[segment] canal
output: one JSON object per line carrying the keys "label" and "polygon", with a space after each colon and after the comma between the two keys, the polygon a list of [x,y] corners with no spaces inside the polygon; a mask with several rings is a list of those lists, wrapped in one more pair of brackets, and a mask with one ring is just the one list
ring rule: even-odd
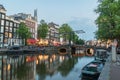
{"label": "canal", "polygon": [[1,55],[0,58],[0,78],[1,76],[0,80],[80,80],[81,69],[88,63],[95,59],[92,57],[80,57],[66,56],[53,54],[49,55],[38,54],[34,55],[30,55],[26,54],[27,55]]}

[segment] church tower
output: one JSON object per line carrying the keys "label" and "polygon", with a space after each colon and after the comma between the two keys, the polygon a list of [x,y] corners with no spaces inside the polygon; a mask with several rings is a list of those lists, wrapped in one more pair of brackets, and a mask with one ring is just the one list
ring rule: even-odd
{"label": "church tower", "polygon": [[37,9],[35,9],[34,12],[34,18],[36,22],[37,20]]}
{"label": "church tower", "polygon": [[34,10],[34,14],[35,26],[35,39],[37,39],[37,30],[38,25],[38,21],[37,17],[38,19],[37,13],[37,9]]}

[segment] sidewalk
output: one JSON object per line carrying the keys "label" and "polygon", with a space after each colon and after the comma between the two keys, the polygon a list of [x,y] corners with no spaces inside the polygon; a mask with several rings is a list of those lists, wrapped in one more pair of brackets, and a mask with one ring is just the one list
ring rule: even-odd
{"label": "sidewalk", "polygon": [[109,79],[110,77],[110,72],[111,60],[111,55],[110,55],[106,62],[104,67],[98,79],[99,80],[111,80]]}
{"label": "sidewalk", "polygon": [[120,80],[120,54],[117,54],[117,59],[116,57],[117,61],[115,62],[111,62],[110,69],[110,76],[109,80]]}
{"label": "sidewalk", "polygon": [[111,55],[109,56],[108,60],[107,60],[105,65],[100,75],[98,80],[120,80],[120,54],[117,54],[116,62],[112,62],[111,58],[112,60]]}

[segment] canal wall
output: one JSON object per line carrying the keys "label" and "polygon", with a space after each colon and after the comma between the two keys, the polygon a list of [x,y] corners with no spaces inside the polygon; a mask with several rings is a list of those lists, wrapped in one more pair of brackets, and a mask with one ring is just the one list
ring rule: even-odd
{"label": "canal wall", "polygon": [[120,74],[119,76],[120,72],[120,54],[115,54],[117,55],[116,58],[116,62],[113,62],[112,59],[112,55],[111,53],[107,61],[106,62],[104,67],[100,75],[98,80],[120,80]]}
{"label": "canal wall", "polygon": [[110,71],[111,59],[111,53],[107,60],[101,73],[98,79],[99,80],[110,80]]}

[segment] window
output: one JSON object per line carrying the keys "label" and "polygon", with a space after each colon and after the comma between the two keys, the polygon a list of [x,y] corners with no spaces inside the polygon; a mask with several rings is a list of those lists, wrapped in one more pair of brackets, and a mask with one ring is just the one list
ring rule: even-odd
{"label": "window", "polygon": [[1,20],[1,25],[4,25],[4,20]]}
{"label": "window", "polygon": [[11,28],[13,25],[13,23],[11,21],[10,24]]}
{"label": "window", "polygon": [[0,31],[2,34],[4,31],[4,27],[2,25]]}
{"label": "window", "polygon": [[0,42],[4,41],[3,40],[3,34],[0,34]]}
{"label": "window", "polygon": [[6,22],[6,26],[9,26],[9,22],[7,20]]}
{"label": "window", "polygon": [[16,32],[16,28],[14,28],[14,32]]}
{"label": "window", "polygon": [[5,17],[5,15],[3,14],[1,16],[3,20]]}
{"label": "window", "polygon": [[8,27],[5,27],[5,31],[8,31]]}
{"label": "window", "polygon": [[17,27],[17,25],[18,24],[14,23],[14,27]]}
{"label": "window", "polygon": [[0,45],[2,41],[2,40],[0,37]]}
{"label": "window", "polygon": [[34,33],[34,28],[32,28],[32,32]]}
{"label": "window", "polygon": [[9,33],[9,38],[12,38],[12,33]]}
{"label": "window", "polygon": [[30,32],[32,32],[32,28],[30,28]]}
{"label": "window", "polygon": [[5,37],[8,37],[8,32],[5,32]]}
{"label": "window", "polygon": [[19,26],[19,24],[17,24],[17,29]]}
{"label": "window", "polygon": [[5,37],[4,42],[6,45],[8,41]]}
{"label": "window", "polygon": [[2,18],[2,14],[0,12],[0,18]]}
{"label": "window", "polygon": [[16,38],[16,33],[14,33],[13,36],[13,38]]}
{"label": "window", "polygon": [[12,32],[12,28],[10,26],[10,32]]}

